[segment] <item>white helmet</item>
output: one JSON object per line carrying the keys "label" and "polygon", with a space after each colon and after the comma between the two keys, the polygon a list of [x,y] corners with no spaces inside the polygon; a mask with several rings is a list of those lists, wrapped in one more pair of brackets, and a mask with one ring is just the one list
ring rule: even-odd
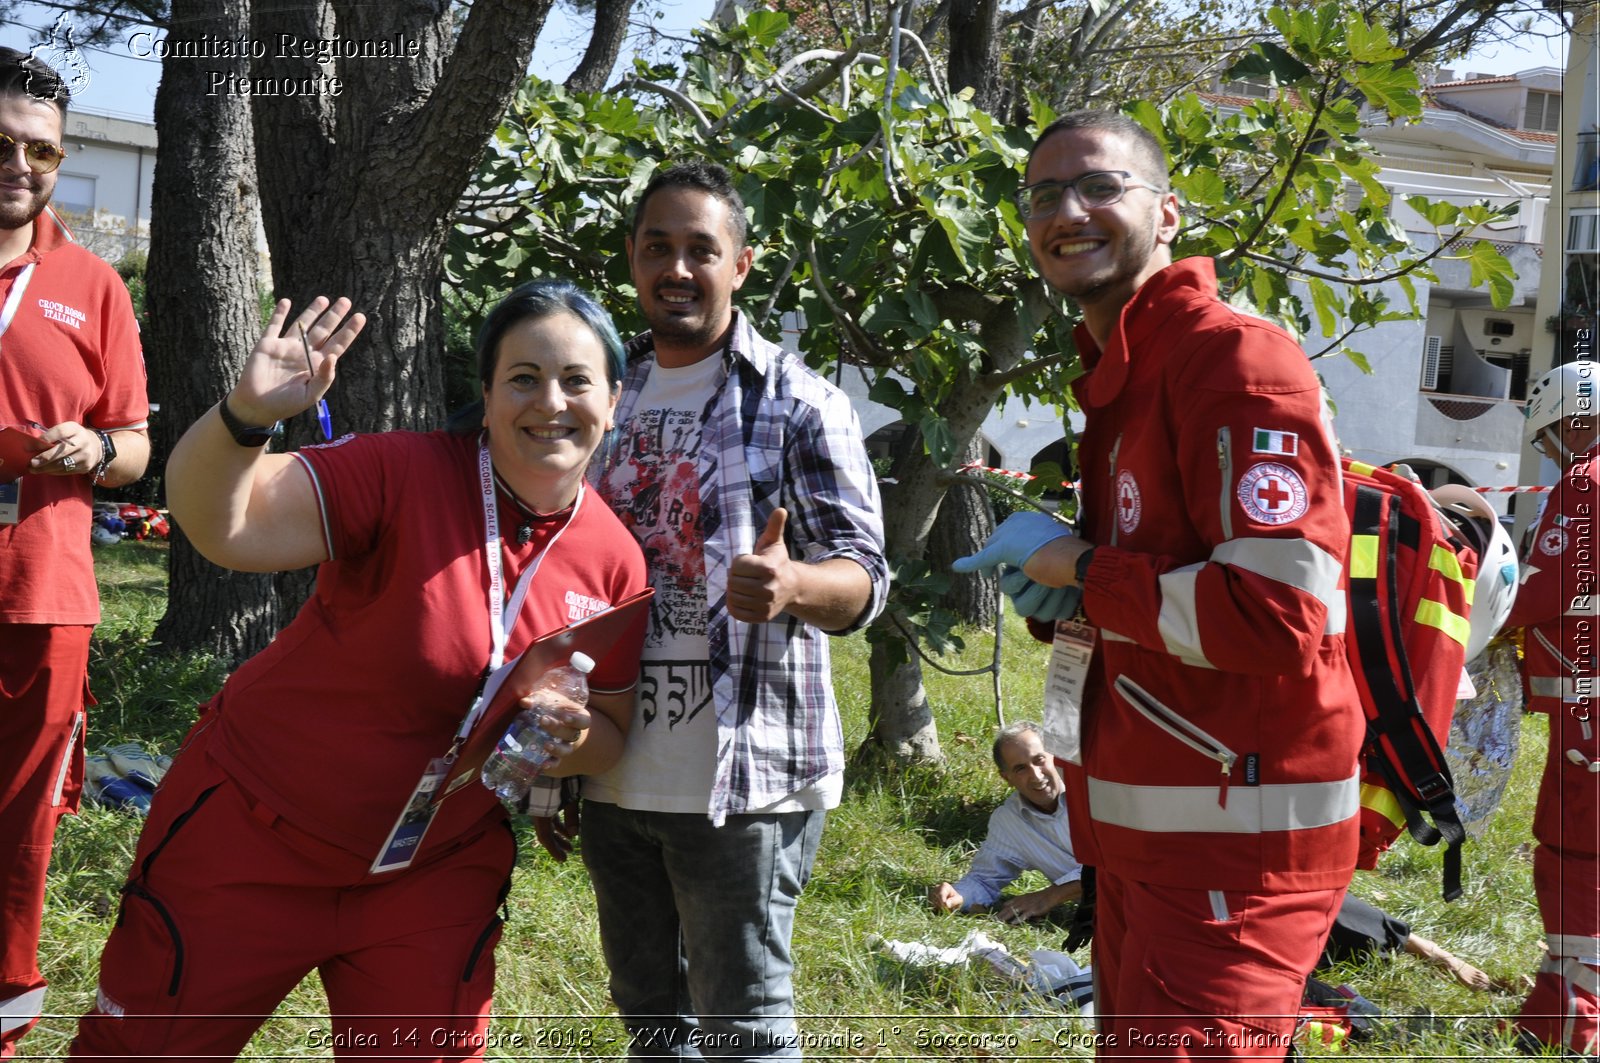
{"label": "white helmet", "polygon": [[1518,560],[1512,543],[1493,506],[1479,493],[1461,484],[1446,484],[1433,490],[1430,494],[1446,516],[1462,533],[1480,557],[1473,597],[1466,660],[1471,661],[1481,653],[1509,616],[1519,582]]}
{"label": "white helmet", "polygon": [[1589,416],[1597,413],[1597,389],[1600,385],[1600,363],[1585,361],[1573,361],[1552,368],[1529,390],[1524,412],[1526,420],[1525,439],[1530,445],[1538,439],[1543,430],[1567,416]]}

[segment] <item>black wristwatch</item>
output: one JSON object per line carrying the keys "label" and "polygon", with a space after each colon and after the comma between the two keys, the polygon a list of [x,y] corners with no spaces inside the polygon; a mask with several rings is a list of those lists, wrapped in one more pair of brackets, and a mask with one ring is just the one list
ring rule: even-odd
{"label": "black wristwatch", "polygon": [[275,421],[272,425],[264,427],[246,426],[231,412],[225,395],[217,407],[223,423],[237,444],[244,447],[260,448],[283,434],[283,426],[281,421]]}
{"label": "black wristwatch", "polygon": [[1079,588],[1083,588],[1086,573],[1096,548],[1092,547],[1080,554],[1075,566],[1075,582]]}

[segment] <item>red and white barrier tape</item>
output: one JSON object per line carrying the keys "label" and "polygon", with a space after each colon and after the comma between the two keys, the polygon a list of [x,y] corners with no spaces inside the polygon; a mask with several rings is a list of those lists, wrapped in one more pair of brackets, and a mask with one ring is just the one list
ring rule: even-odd
{"label": "red and white barrier tape", "polygon": [[1473,489],[1480,493],[1546,493],[1552,490],[1551,486],[1539,485],[1517,485],[1515,486],[1493,487],[1478,487]]}
{"label": "red and white barrier tape", "polygon": [[[957,472],[977,472],[991,474],[1024,482],[1033,481],[1036,477],[1030,473],[984,466],[976,462],[972,462],[960,467]],[[1079,486],[1076,482],[1062,481],[1060,486],[1075,489]]]}

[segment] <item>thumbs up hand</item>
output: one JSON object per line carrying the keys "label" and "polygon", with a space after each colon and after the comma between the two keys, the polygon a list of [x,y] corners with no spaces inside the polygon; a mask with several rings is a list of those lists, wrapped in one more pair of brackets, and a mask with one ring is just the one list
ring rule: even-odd
{"label": "thumbs up hand", "polygon": [[729,614],[736,619],[752,623],[767,622],[777,617],[793,600],[797,591],[797,577],[784,538],[788,512],[782,507],[775,509],[750,552],[734,558],[729,569],[728,590]]}

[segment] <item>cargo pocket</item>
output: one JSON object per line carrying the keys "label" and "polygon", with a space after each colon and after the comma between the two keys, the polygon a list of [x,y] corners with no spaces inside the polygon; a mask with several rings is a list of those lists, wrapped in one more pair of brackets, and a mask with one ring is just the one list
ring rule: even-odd
{"label": "cargo pocket", "polygon": [[[184,940],[179,924],[166,904],[139,882],[130,882],[123,889],[116,926],[102,961],[102,978],[123,959],[119,952],[128,951],[131,969],[141,972],[136,982],[144,986],[157,1001],[176,1001],[182,989],[184,970]],[[151,1010],[164,1011],[171,1007],[169,1003]],[[113,956],[114,946],[119,946],[118,955]]]}
{"label": "cargo pocket", "polygon": [[1113,683],[1114,689],[1137,713],[1162,731],[1197,753],[1217,763],[1220,771],[1219,792],[1219,804],[1226,808],[1226,798],[1232,770],[1239,756],[1223,743],[1160,701],[1126,675],[1119,675]]}
{"label": "cargo pocket", "polygon": [[[70,736],[55,774],[51,797],[51,807],[57,809],[59,814],[78,812],[85,767],[85,738],[86,712],[80,711],[73,715]],[[89,697],[86,684],[84,696]]]}

